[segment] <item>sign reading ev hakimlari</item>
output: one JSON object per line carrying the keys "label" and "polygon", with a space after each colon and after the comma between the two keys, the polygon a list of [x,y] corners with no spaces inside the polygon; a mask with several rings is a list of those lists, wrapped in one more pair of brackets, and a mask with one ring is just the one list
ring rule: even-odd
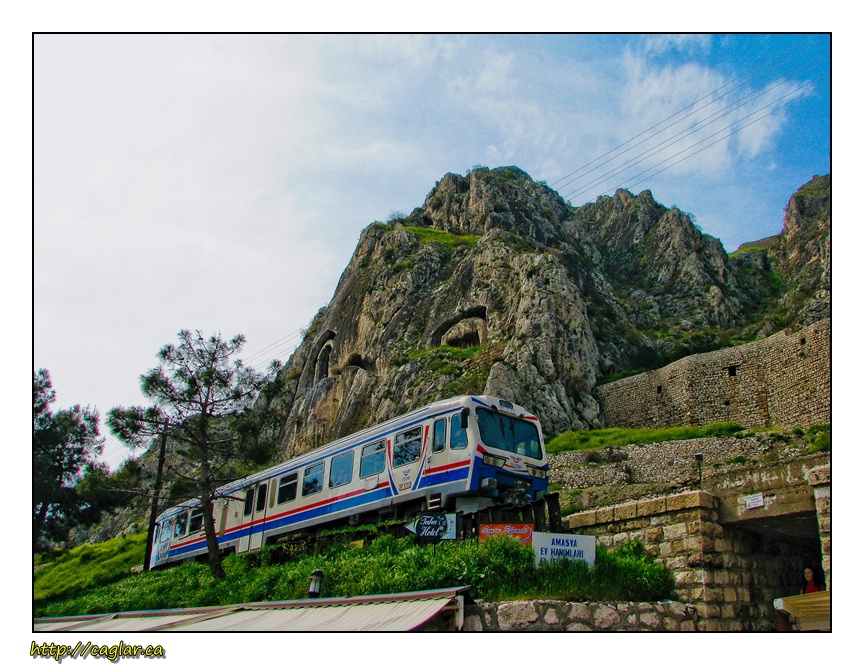
{"label": "sign reading ev hakimlari", "polygon": [[431,541],[446,540],[455,540],[456,536],[456,513],[425,513],[417,517],[413,522],[406,525],[406,528],[420,538]]}
{"label": "sign reading ev hakimlari", "polygon": [[535,555],[535,566],[544,561],[550,562],[562,559],[567,559],[573,561],[585,561],[589,566],[593,566],[596,554],[596,537],[580,535],[538,532],[534,532],[532,542]]}

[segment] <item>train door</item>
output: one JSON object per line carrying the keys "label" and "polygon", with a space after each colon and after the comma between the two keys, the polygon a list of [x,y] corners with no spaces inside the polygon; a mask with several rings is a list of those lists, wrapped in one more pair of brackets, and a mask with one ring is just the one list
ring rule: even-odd
{"label": "train door", "polygon": [[266,481],[258,484],[255,490],[255,496],[251,524],[248,549],[252,550],[260,548],[263,544],[267,506],[268,483]]}
{"label": "train door", "polygon": [[[248,551],[253,540],[253,530],[255,526],[257,501],[256,494],[260,492],[260,485],[264,485],[263,483],[246,487],[241,522],[242,528],[240,531],[240,536],[237,541],[236,552],[243,552]],[[266,501],[266,490],[264,490],[265,494],[263,501]]]}
{"label": "train door", "polygon": [[419,425],[397,433],[392,441],[392,456],[391,460],[393,479],[398,496],[411,491],[420,471],[425,445],[425,438],[428,437],[429,426]]}
{"label": "train door", "polygon": [[165,562],[169,554],[171,536],[174,528],[174,519],[170,518],[157,523],[157,527],[154,536],[154,540],[150,564],[151,569]]}

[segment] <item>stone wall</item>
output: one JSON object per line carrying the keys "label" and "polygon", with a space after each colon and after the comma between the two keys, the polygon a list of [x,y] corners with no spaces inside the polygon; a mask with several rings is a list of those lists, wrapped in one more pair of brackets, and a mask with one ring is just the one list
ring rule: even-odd
{"label": "stone wall", "polygon": [[679,494],[609,506],[572,515],[567,518],[567,526],[571,532],[597,536],[598,546],[615,547],[631,540],[642,541],[647,551],[672,570],[679,600],[695,607],[697,631],[771,631],[776,629],[773,599],[798,593],[799,576],[806,559],[782,540],[764,539],[747,530],[720,524],[719,499],[705,491],[692,491]]}
{"label": "stone wall", "polygon": [[466,606],[463,632],[580,632],[603,631],[628,632],[691,632],[696,630],[698,618],[694,607],[680,602],[632,603],[579,603],[573,602],[536,600],[518,602],[482,603]]}
{"label": "stone wall", "polygon": [[822,549],[822,566],[825,576],[825,583],[827,591],[831,589],[831,474],[830,464],[809,470],[808,478],[814,492],[819,530]]}
{"label": "stone wall", "polygon": [[596,391],[607,427],[667,427],[685,425],[703,425],[719,421],[732,421],[747,427],[774,426],[792,428],[830,422],[830,319],[825,319],[795,332],[785,331],[762,340],[731,348],[690,356],[662,368],[597,387]]}

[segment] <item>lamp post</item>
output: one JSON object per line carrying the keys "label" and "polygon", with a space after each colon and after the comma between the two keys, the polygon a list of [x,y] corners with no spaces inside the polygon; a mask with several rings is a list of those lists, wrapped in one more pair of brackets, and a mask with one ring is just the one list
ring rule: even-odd
{"label": "lamp post", "polygon": [[310,581],[309,589],[307,594],[309,598],[318,598],[320,594],[321,585],[323,581],[323,572],[319,569],[315,569],[307,579]]}

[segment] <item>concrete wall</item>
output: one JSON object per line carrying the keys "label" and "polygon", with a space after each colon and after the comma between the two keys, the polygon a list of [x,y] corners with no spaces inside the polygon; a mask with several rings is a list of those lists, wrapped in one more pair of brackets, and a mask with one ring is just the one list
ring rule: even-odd
{"label": "concrete wall", "polygon": [[687,424],[699,426],[718,421],[732,421],[748,427],[776,426],[806,428],[813,424],[830,422],[830,319],[825,319],[795,332],[782,332],[765,339],[739,346],[687,357],[658,370],[650,371],[595,388],[608,427],[669,427]]}

